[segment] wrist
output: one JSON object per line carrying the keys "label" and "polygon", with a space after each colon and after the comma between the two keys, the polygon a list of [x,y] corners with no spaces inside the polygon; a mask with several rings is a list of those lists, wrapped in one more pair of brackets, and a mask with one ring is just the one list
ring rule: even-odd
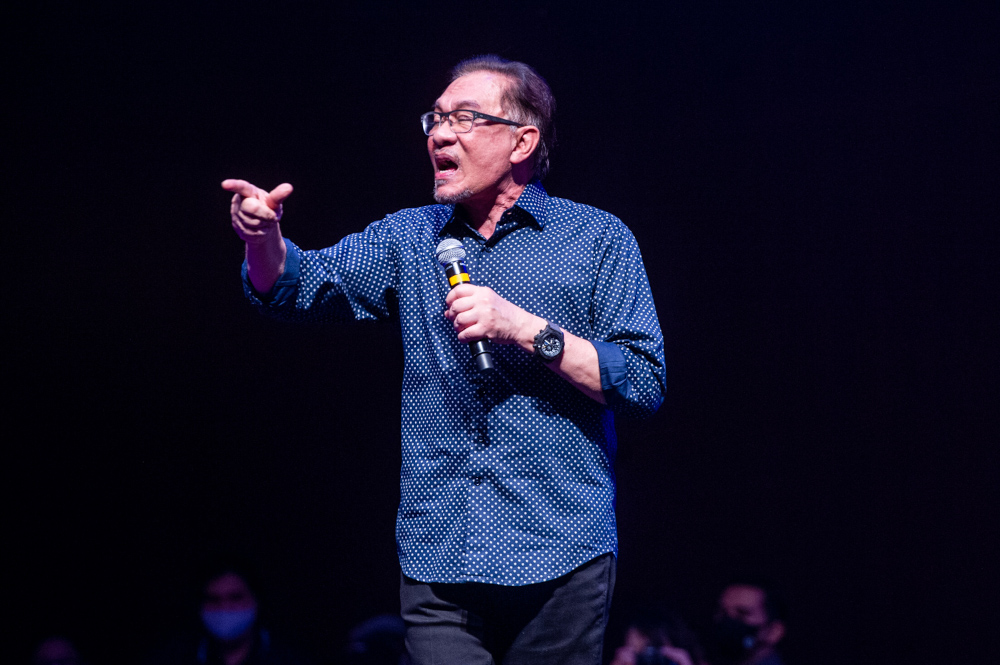
{"label": "wrist", "polygon": [[283,238],[279,224],[276,223],[272,225],[248,231],[244,229],[239,235],[249,248],[251,246],[257,247],[274,249],[283,244]]}
{"label": "wrist", "polygon": [[534,354],[538,360],[546,364],[551,364],[556,363],[563,356],[566,341],[564,332],[558,324],[552,321],[546,321],[545,325],[534,338],[533,343],[533,348]]}
{"label": "wrist", "polygon": [[267,293],[284,272],[286,267],[287,253],[287,248],[280,232],[276,230],[268,242],[246,243],[246,256],[248,275],[252,284],[259,293]]}
{"label": "wrist", "polygon": [[539,332],[545,328],[547,321],[541,317],[527,313],[526,319],[519,327],[518,343],[521,348],[530,353],[534,354],[534,341]]}

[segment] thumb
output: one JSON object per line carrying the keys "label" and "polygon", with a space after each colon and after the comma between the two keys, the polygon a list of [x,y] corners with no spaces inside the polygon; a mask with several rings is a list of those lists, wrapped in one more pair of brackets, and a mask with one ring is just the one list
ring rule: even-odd
{"label": "thumb", "polygon": [[292,193],[293,189],[292,185],[288,183],[283,183],[278,186],[269,193],[265,195],[264,200],[267,206],[273,210],[277,210],[284,200]]}

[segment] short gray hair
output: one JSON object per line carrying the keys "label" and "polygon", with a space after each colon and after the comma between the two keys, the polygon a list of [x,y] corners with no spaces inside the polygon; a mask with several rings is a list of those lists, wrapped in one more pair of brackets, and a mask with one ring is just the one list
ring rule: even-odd
{"label": "short gray hair", "polygon": [[487,54],[466,59],[456,65],[451,72],[451,81],[475,72],[486,71],[504,75],[510,80],[501,97],[501,107],[512,121],[537,127],[540,133],[540,141],[534,155],[534,176],[540,180],[546,176],[550,167],[549,155],[555,144],[555,131],[553,121],[555,110],[555,99],[546,81],[529,65],[505,59],[497,55]]}

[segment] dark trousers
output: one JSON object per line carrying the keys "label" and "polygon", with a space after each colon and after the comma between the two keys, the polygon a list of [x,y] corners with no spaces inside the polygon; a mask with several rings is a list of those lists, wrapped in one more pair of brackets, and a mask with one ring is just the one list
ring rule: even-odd
{"label": "dark trousers", "polygon": [[406,645],[414,665],[601,665],[603,639],[615,580],[616,564],[613,554],[605,554],[556,579],[538,584],[513,587],[475,583],[451,584],[425,583],[401,576],[401,614],[406,624]]}

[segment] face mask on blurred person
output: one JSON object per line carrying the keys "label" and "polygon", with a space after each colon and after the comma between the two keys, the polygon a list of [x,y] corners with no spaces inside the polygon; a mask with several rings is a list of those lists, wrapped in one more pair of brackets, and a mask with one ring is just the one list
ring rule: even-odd
{"label": "face mask on blurred person", "polygon": [[256,608],[251,608],[236,610],[202,610],[201,617],[204,625],[211,634],[222,641],[229,641],[240,637],[250,629],[256,618]]}
{"label": "face mask on blurred person", "polygon": [[752,626],[735,619],[725,617],[714,622],[710,637],[710,647],[717,660],[723,663],[737,663],[745,659],[758,643],[758,633],[761,626]]}

